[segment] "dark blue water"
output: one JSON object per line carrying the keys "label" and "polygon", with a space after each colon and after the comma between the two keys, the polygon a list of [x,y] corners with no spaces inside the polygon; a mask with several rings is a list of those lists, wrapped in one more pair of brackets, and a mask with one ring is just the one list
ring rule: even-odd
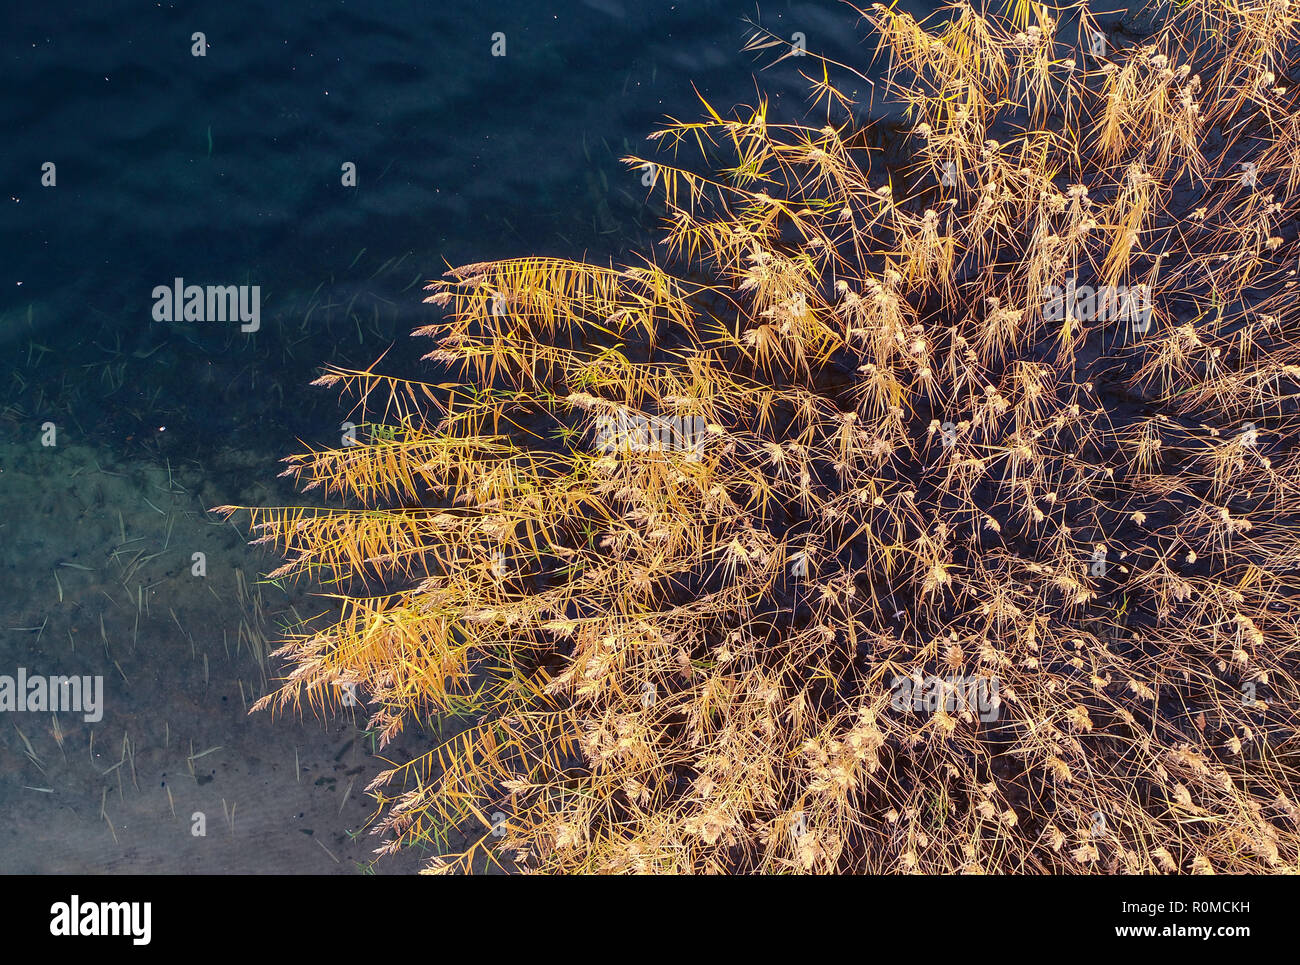
{"label": "dark blue water", "polygon": [[[367,365],[394,340],[393,365],[415,356],[404,334],[429,316],[412,284],[455,264],[529,253],[608,260],[629,248],[646,249],[655,221],[638,173],[619,163],[622,155],[652,150],[644,137],[667,115],[690,119],[702,112],[692,85],[721,110],[768,94],[774,119],[797,119],[805,109],[804,59],[789,59],[764,72],[773,55],[741,52],[755,21],[784,37],[802,32],[810,49],[865,67],[868,51],[854,10],[838,3],[636,2],[613,0],[557,3],[487,2],[146,4],[10,4],[3,28],[0,166],[4,258],[0,260],[0,342],[9,361],[27,361],[33,343],[50,351],[27,367],[24,412],[71,406],[87,433],[167,446],[275,448],[296,438],[333,434],[333,399],[303,388],[321,363]],[[263,301],[260,332],[242,335],[231,325],[154,323],[151,292],[180,276],[189,284],[257,284]],[[125,362],[121,385],[108,396],[58,380],[79,365]],[[356,164],[356,187],[341,185],[344,163]],[[56,186],[41,186],[44,163],[55,164]],[[206,56],[193,56],[195,32],[206,37]],[[152,423],[168,424],[168,440],[148,434]],[[496,34],[504,34],[505,56],[492,56]]]}

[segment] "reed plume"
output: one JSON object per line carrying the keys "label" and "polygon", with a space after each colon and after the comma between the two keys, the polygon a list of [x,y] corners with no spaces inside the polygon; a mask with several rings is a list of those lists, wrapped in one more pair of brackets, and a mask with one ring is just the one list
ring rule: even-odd
{"label": "reed plume", "polygon": [[[873,31],[889,97],[909,112],[892,164],[824,63],[809,79],[815,124],[776,123],[766,104],[669,123],[653,135],[654,192],[666,209],[663,252],[629,268],[529,257],[458,267],[427,287],[442,319],[420,330],[441,383],[330,368],[318,383],[358,394],[372,415],[359,444],[291,456],[286,472],[328,505],[251,509],[254,532],[287,559],[276,576],[306,576],[337,588],[338,620],[286,641],[287,678],[259,707],[330,709],[355,685],[382,743],[431,714],[463,722],[454,735],[374,781],[383,851],[441,841],[452,826],[471,836],[465,851],[436,859],[432,869],[615,872],[1147,873],[1295,871],[1300,858],[1296,766],[1300,462],[1295,457],[1300,301],[1296,297],[1297,132],[1295,4],[1185,0],[1144,44],[1124,47],[1102,32],[1084,4],[954,5],[924,23],[880,3],[858,11]],[[755,31],[750,50],[780,51],[780,39]],[[679,430],[641,435],[608,427],[663,426]]]}

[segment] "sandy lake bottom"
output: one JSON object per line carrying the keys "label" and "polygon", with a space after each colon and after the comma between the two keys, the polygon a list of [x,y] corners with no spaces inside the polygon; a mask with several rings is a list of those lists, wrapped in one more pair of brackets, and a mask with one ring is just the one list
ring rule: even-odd
{"label": "sandy lake bottom", "polygon": [[[201,509],[221,496],[178,468],[123,461],[78,445],[45,447],[35,443],[0,449],[0,664],[6,674],[102,676],[102,720],[87,722],[83,713],[23,711],[0,715],[0,871],[8,873],[356,873],[369,867],[378,838],[365,831],[375,803],[363,791],[384,765],[372,755],[360,710],[325,721],[246,713],[245,706],[267,691],[256,640],[276,640],[280,626],[320,600],[257,582],[259,559],[230,524],[216,522]],[[381,860],[372,869],[379,873],[413,871],[421,856],[411,853]],[[421,746],[405,737],[385,753],[396,761]],[[206,577],[193,576],[195,552],[206,554]]]}

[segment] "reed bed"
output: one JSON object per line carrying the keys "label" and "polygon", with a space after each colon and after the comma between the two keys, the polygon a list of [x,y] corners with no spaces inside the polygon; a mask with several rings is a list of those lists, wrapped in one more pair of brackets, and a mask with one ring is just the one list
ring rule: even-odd
{"label": "reed bed", "polygon": [[[356,444],[291,456],[286,471],[326,505],[251,509],[255,534],[286,558],[274,576],[319,579],[339,598],[337,622],[291,636],[278,653],[290,671],[259,708],[326,710],[357,693],[382,743],[431,716],[459,716],[457,733],[374,781],[383,853],[464,831],[471,844],[429,869],[618,873],[1277,873],[1295,871],[1300,853],[1296,739],[1298,646],[1300,301],[1296,288],[1300,121],[1295,87],[1298,5],[1285,1],[1186,0],[1162,8],[1158,31],[1138,44],[1104,32],[1085,4],[952,5],[924,22],[878,4],[858,10],[886,73],[883,95],[906,114],[902,142],[879,151],[836,77],[848,68],[808,59],[810,124],[770,122],[767,103],[665,124],[631,168],[655,165],[655,197],[665,210],[663,246],[629,267],[529,257],[458,267],[427,288],[442,317],[422,330],[437,383],[331,369],[318,381],[360,396],[374,426]],[[654,441],[606,431],[657,419],[703,428]],[[975,679],[994,699],[976,707],[959,690]],[[751,49],[781,52],[781,41],[756,30]]]}

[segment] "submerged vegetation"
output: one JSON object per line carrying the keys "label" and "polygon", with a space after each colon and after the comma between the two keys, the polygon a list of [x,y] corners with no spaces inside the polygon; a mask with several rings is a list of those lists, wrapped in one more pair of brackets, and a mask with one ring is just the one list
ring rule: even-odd
{"label": "submerged vegetation", "polygon": [[[318,382],[358,393],[367,413],[360,443],[291,457],[287,474],[335,508],[252,508],[253,530],[288,559],[274,576],[305,575],[335,586],[341,611],[331,627],[299,632],[280,650],[292,672],[260,706],[325,709],[356,693],[382,743],[430,715],[462,717],[462,730],[374,782],[385,851],[468,833],[465,853],[438,858],[434,868],[607,872],[1280,872],[1300,862],[1296,663],[1300,647],[1300,465],[1296,456],[1300,329],[1295,222],[1300,173],[1300,117],[1292,73],[1300,14],[1288,0],[1184,0],[1161,9],[1159,30],[1139,44],[1106,34],[1083,5],[952,6],[925,23],[878,4],[860,11],[883,58],[889,100],[904,109],[902,141],[883,152],[824,62],[808,73],[814,124],[769,123],[766,105],[669,124],[654,136],[655,193],[667,209],[664,251],[629,268],[532,256],[460,267],[428,286],[442,319],[416,333],[436,341],[428,360],[462,381],[426,385],[368,372],[329,370]],[[657,419],[705,427],[691,445],[601,445],[599,428]],[[992,701],[977,708],[962,695],[972,679]],[[758,33],[750,48],[777,51],[782,41]]]}

